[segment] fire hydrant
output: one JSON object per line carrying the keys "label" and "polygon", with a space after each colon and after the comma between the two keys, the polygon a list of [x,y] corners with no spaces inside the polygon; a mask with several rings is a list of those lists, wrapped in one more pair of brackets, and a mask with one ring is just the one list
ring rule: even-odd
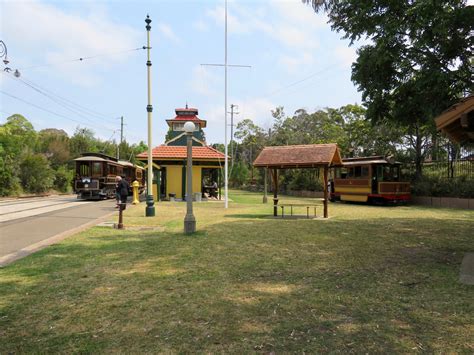
{"label": "fire hydrant", "polygon": [[139,204],[138,192],[139,182],[135,180],[132,184],[133,195],[133,199],[132,204]]}

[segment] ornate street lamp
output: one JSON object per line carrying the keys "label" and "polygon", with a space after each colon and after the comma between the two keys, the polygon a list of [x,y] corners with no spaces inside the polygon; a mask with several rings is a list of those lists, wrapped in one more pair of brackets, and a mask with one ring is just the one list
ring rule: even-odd
{"label": "ornate street lamp", "polygon": [[152,185],[153,183],[153,173],[152,150],[152,112],[153,110],[151,102],[151,66],[152,64],[150,58],[150,32],[151,28],[150,23],[153,21],[149,18],[148,14],[145,20],[146,24],[147,36],[147,63],[146,61],[147,69],[148,97],[147,113],[148,119],[148,170],[147,179],[146,216],[149,217],[155,216],[155,211],[153,193]]}
{"label": "ornate street lamp", "polygon": [[193,214],[192,195],[192,137],[195,130],[195,126],[193,122],[188,121],[184,125],[184,131],[186,132],[187,140],[187,173],[186,177],[187,185],[186,193],[187,211],[184,221],[184,232],[187,234],[194,233],[196,230],[196,220]]}
{"label": "ornate street lamp", "polygon": [[[2,70],[8,73],[10,73],[12,69],[6,65],[10,64],[9,63],[8,57],[8,53],[6,45],[4,41],[0,40],[0,58],[4,58],[3,61],[5,68]],[[21,75],[21,73],[16,69],[13,74],[16,78],[19,78]]]}

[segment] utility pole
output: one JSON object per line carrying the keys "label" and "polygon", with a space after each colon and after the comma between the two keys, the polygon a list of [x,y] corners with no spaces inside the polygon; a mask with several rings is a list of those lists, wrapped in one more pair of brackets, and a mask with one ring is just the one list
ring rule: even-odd
{"label": "utility pole", "polygon": [[243,67],[252,68],[248,65],[229,65],[227,61],[227,16],[227,0],[225,0],[225,57],[224,64],[200,64],[206,66],[223,66],[225,69],[225,76],[224,80],[225,84],[224,97],[225,97],[224,101],[225,111],[224,109],[225,117],[225,128],[224,133],[225,137],[224,141],[225,149],[225,208],[228,209],[228,135],[227,131],[228,127],[227,120],[227,76],[228,67]]}
{"label": "utility pole", "polygon": [[233,154],[234,148],[234,138],[233,127],[234,129],[233,116],[235,114],[239,114],[239,112],[234,112],[234,108],[238,109],[238,105],[231,104],[230,106],[231,110],[230,112],[231,116],[231,125],[230,123],[231,131],[231,136],[230,140],[231,148],[231,173],[234,165],[234,152]]}
{"label": "utility pole", "polygon": [[118,161],[120,158],[120,145],[122,144],[123,140],[123,125],[124,127],[123,120],[123,116],[120,117],[121,121],[121,125],[120,132],[121,130],[120,139],[120,144],[117,145],[117,155],[116,157]]}

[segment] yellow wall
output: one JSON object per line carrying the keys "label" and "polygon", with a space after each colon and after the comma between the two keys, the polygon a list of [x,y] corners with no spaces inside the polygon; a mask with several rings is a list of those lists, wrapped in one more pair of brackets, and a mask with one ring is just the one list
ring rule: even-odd
{"label": "yellow wall", "polygon": [[181,198],[183,197],[182,192],[182,166],[172,165],[170,166],[166,166],[167,179],[166,180],[166,190],[167,194],[173,193],[176,194],[176,198]]}
{"label": "yellow wall", "polygon": [[202,190],[201,178],[202,168],[201,166],[193,166],[192,169],[192,175],[193,173],[192,180],[192,191],[193,193],[197,192],[201,192]]}
{"label": "yellow wall", "polygon": [[[176,198],[183,198],[182,183],[182,174],[183,166],[172,165],[170,166],[166,166],[167,176],[167,184],[166,188],[167,194],[174,193],[176,194]],[[192,187],[193,193],[197,192],[201,192],[202,188],[201,184],[202,168],[201,166],[193,166],[192,169]]]}

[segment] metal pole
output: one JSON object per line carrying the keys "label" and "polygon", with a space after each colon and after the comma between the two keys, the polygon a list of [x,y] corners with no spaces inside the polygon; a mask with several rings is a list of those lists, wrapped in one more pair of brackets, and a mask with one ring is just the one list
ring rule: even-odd
{"label": "metal pole", "polygon": [[224,109],[225,115],[225,208],[228,209],[228,157],[227,134],[227,0],[225,0],[225,65],[225,111]]}
{"label": "metal pole", "polygon": [[152,112],[153,110],[151,102],[151,66],[152,64],[150,58],[150,32],[151,28],[150,23],[152,22],[148,14],[145,20],[146,24],[147,36],[147,72],[148,94],[147,117],[148,115],[148,170],[147,179],[146,216],[149,217],[155,216],[155,211],[153,193],[152,187],[153,179],[152,149]]}
{"label": "metal pole", "polygon": [[195,233],[196,229],[196,220],[193,214],[192,195],[192,138],[193,132],[187,134],[187,177],[186,175],[187,185],[186,192],[187,212],[184,221],[184,230],[185,234]]}

